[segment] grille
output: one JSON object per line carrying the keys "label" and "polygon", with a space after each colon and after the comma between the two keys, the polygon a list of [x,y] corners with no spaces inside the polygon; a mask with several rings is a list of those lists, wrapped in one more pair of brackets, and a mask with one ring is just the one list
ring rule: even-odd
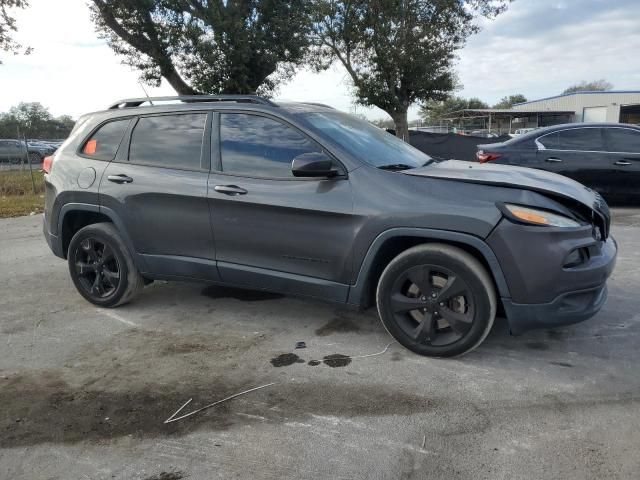
{"label": "grille", "polygon": [[610,229],[610,221],[611,221],[609,208],[604,200],[601,195],[594,191],[595,196],[593,216],[593,222],[595,227],[599,229],[603,241],[608,238]]}

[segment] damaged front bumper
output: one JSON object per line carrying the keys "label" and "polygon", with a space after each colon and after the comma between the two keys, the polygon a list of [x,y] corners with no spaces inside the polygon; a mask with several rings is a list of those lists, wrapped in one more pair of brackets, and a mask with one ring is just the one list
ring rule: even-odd
{"label": "damaged front bumper", "polygon": [[[591,225],[568,230],[560,228],[546,228],[518,225],[503,219],[488,239],[488,243],[496,254],[509,286],[510,297],[501,298],[512,334],[518,334],[537,328],[550,328],[584,321],[597,313],[605,303],[607,296],[606,282],[615,267],[618,246],[612,236],[603,241],[595,237]],[[574,252],[580,252],[581,261],[577,264],[568,262]]]}

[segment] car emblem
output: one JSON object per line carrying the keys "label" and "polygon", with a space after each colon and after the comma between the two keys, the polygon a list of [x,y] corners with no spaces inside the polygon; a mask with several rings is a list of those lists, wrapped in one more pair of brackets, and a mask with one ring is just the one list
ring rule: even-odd
{"label": "car emblem", "polygon": [[593,227],[592,233],[593,237],[596,241],[600,241],[602,238],[601,232],[599,228],[595,227]]}

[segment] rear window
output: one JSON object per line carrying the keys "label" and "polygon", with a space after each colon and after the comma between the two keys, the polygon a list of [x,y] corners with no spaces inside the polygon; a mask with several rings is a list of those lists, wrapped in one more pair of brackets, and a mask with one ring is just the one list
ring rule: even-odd
{"label": "rear window", "polygon": [[92,158],[109,161],[114,159],[119,146],[131,119],[127,118],[109,122],[105,124],[92,134],[90,138],[85,143],[82,149],[83,154]]}
{"label": "rear window", "polygon": [[141,117],[132,132],[129,154],[129,162],[161,167],[197,170],[201,169],[201,153],[207,113],[198,113],[196,114],[184,114]]}

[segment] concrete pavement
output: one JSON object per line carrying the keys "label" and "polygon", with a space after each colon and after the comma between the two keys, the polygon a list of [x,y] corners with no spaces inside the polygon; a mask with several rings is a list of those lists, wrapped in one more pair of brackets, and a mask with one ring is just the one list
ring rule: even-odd
{"label": "concrete pavement", "polygon": [[[132,304],[113,310],[99,310],[80,298],[69,279],[66,263],[50,254],[42,236],[40,216],[0,220],[0,479],[6,479],[295,479],[320,478],[343,479],[454,478],[465,479],[568,479],[637,478],[640,467],[640,348],[640,295],[640,209],[615,209],[613,232],[621,247],[606,306],[594,319],[570,327],[509,337],[504,321],[498,320],[484,345],[461,359],[439,360],[422,358],[393,343],[383,355],[355,358],[379,352],[390,342],[373,309],[360,314],[334,305],[263,293],[194,284],[154,283]],[[225,402],[190,418],[166,425],[162,422],[190,398],[193,409],[241,391],[272,382],[277,384]],[[338,354],[355,357],[334,367],[321,362],[325,356]],[[297,341],[306,341],[307,349],[294,349]]]}

